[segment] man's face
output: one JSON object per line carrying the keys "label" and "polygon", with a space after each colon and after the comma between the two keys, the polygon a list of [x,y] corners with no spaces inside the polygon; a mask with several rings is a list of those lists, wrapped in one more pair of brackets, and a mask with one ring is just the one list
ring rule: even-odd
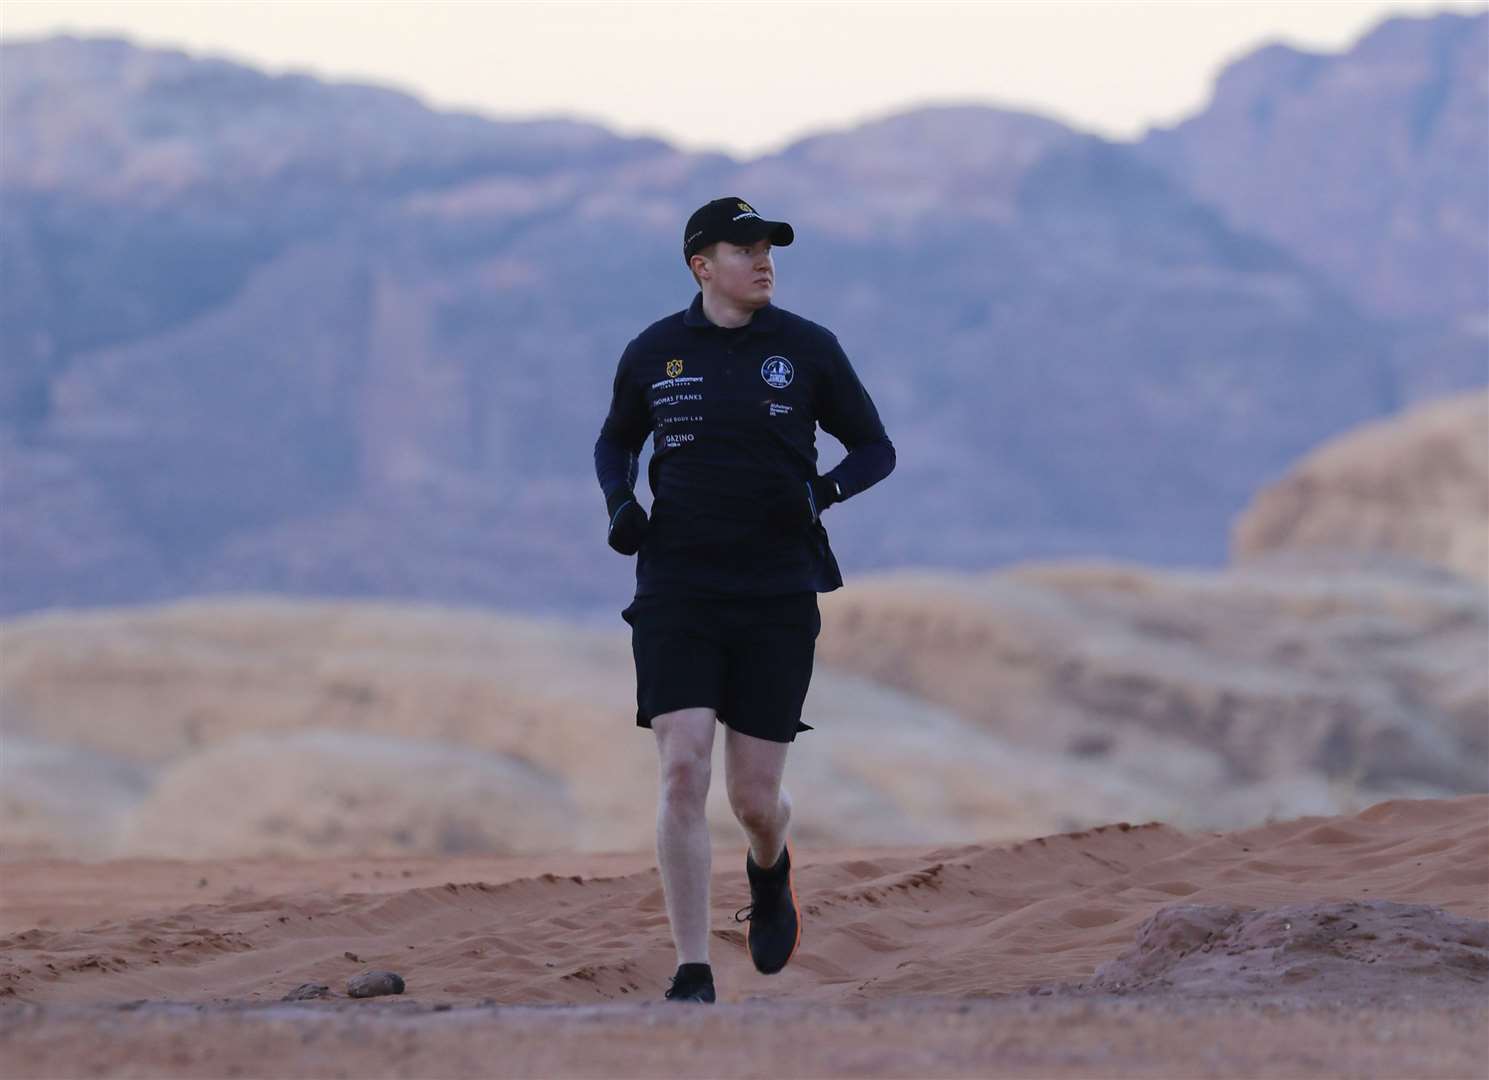
{"label": "man's face", "polygon": [[725,241],[719,242],[708,262],[711,273],[707,280],[710,288],[717,298],[746,309],[757,309],[769,303],[773,295],[774,279],[774,268],[769,239],[763,239],[751,245],[738,245]]}

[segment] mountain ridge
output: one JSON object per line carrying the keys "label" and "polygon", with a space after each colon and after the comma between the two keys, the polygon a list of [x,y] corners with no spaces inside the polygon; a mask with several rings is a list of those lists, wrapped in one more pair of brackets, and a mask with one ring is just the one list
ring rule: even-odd
{"label": "mountain ridge", "polygon": [[[1229,521],[1256,490],[1325,438],[1430,394],[1482,383],[1473,336],[1434,327],[1405,330],[1275,237],[1233,225],[1225,208],[1197,197],[1140,143],[1116,143],[1016,111],[957,106],[900,113],[743,163],[562,123],[515,132],[477,117],[442,118],[394,91],[399,116],[421,131],[405,153],[397,125],[360,120],[346,147],[328,140],[351,94],[285,75],[298,111],[241,117],[200,144],[159,134],[202,127],[201,95],[222,103],[269,77],[145,53],[106,45],[145,85],[34,86],[4,44],[0,331],[0,436],[6,479],[0,538],[14,555],[0,571],[0,610],[175,596],[224,588],[465,601],[571,611],[610,608],[628,589],[625,563],[595,559],[601,525],[588,455],[623,342],[691,292],[673,235],[690,208],[726,189],[795,222],[803,242],[780,253],[781,303],[836,329],[885,416],[902,465],[881,490],[834,508],[828,525],[848,571],[911,564],[977,568],[1025,558],[1099,554],[1171,565],[1223,562]],[[82,195],[64,184],[91,175],[70,155],[82,132],[104,131],[123,162]],[[174,198],[128,195],[159,176],[187,179]],[[268,155],[248,176],[220,164],[253,161]],[[446,140],[449,122],[479,138]],[[177,72],[153,91],[151,71]],[[183,98],[179,71],[198,74]]]}

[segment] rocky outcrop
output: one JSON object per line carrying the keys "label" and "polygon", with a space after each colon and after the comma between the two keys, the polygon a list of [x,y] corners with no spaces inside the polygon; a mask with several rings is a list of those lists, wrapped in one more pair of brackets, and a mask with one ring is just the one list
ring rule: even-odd
{"label": "rocky outcrop", "polygon": [[1489,395],[1477,392],[1426,406],[1341,436],[1306,457],[1282,479],[1262,490],[1235,523],[1232,538],[1233,557],[1242,562],[1277,553],[1308,557],[1311,561],[1379,555],[1419,560],[1480,581],[1489,581]]}
{"label": "rocky outcrop", "polygon": [[1284,990],[1314,994],[1362,996],[1386,993],[1449,993],[1489,985],[1489,923],[1425,905],[1363,900],[1298,904],[1267,910],[1246,910],[1224,905],[1176,905],[1159,910],[1142,923],[1131,949],[1098,968],[1089,988],[1123,993],[1172,991],[1192,995],[1264,994]]}
{"label": "rocky outcrop", "polygon": [[[1114,821],[1168,820],[1193,829],[1237,826],[1280,815],[1345,811],[1386,796],[1452,794],[1489,789],[1489,678],[1481,659],[1489,619],[1482,587],[1443,575],[1242,571],[1178,574],[1115,566],[1059,566],[974,577],[895,575],[823,599],[824,627],[805,719],[816,728],[793,747],[790,776],[799,839],[810,846],[945,843],[1020,837]],[[0,800],[0,853],[190,855],[649,850],[654,838],[656,752],[650,734],[635,727],[633,667],[625,632],[435,608],[240,600],[28,617],[0,625],[0,734],[6,741],[7,799]],[[734,844],[739,835],[717,773],[707,812],[716,840]],[[44,797],[52,778],[89,787],[89,802]],[[36,774],[9,781],[13,763]],[[12,746],[43,748],[16,759]]]}
{"label": "rocky outcrop", "polygon": [[1395,791],[1473,792],[1489,788],[1489,672],[1482,661],[1489,607],[1481,586],[1444,575],[1260,568],[1218,573],[1168,573],[1132,567],[1071,565],[1023,568],[974,578],[915,573],[887,576],[825,599],[821,659],[940,705],[1016,744],[1101,762],[1111,771],[1168,793],[1174,804],[1165,821],[1224,811],[1249,819],[1266,814],[1269,801],[1302,813],[1301,799],[1378,798]]}
{"label": "rocky outcrop", "polygon": [[576,810],[563,780],[512,756],[426,739],[358,734],[322,729],[275,735],[250,734],[186,757],[162,771],[148,796],[126,814],[116,850],[140,856],[187,858],[252,855],[300,857],[434,853],[526,854],[560,850],[572,844]]}
{"label": "rocky outcrop", "polygon": [[[189,855],[646,850],[655,842],[656,753],[650,733],[635,727],[633,666],[625,633],[533,620],[428,608],[238,600],[31,617],[0,625],[0,728],[11,764],[36,774],[8,784],[0,808],[0,854]],[[1126,815],[1151,816],[1168,806],[1101,762],[1011,743],[945,709],[848,672],[821,669],[807,704],[807,720],[825,734],[804,739],[793,756],[791,783],[803,843],[862,845],[957,841],[1027,835]],[[717,839],[734,844],[739,836],[720,780],[713,785],[708,814]],[[56,777],[89,789],[89,801],[43,796]],[[105,778],[133,776],[133,786],[104,802]],[[45,747],[45,757],[10,753],[12,747]]]}

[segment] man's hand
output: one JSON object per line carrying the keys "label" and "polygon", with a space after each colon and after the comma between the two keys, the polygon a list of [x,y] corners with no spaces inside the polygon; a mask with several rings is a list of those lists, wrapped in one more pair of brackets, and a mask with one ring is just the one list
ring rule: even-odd
{"label": "man's hand", "polygon": [[607,538],[608,545],[620,554],[631,556],[637,553],[645,537],[649,522],[646,513],[637,502],[633,490],[623,489],[607,499],[607,509],[611,515]]}
{"label": "man's hand", "polygon": [[810,481],[790,482],[777,494],[767,513],[768,522],[773,532],[787,533],[804,531],[817,521],[822,511],[840,499],[839,488],[836,482],[824,476],[814,476]]}

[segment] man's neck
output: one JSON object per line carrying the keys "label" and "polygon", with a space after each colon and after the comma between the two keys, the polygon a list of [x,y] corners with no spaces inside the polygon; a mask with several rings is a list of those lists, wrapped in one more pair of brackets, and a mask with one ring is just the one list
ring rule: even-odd
{"label": "man's neck", "polygon": [[707,291],[702,292],[702,306],[705,317],[714,325],[724,328],[737,328],[748,324],[754,316],[756,309],[743,307],[723,301],[717,297],[711,297]]}

